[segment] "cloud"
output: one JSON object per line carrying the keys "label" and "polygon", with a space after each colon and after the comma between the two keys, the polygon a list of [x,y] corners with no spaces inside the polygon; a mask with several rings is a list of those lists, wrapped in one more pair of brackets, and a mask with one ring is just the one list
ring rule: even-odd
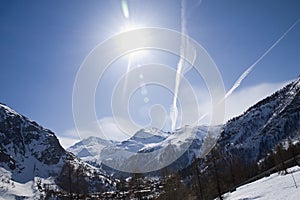
{"label": "cloud", "polygon": [[[240,115],[250,107],[266,97],[270,95],[276,91],[284,87],[289,81],[285,82],[275,83],[263,83],[255,85],[248,87],[240,88],[233,93],[226,99],[225,108],[224,119],[223,123],[225,123],[230,119],[236,116]],[[202,119],[197,123],[200,125],[206,124],[210,124],[211,117],[212,113],[212,108],[211,98],[208,90],[204,88],[194,87],[194,90],[197,97],[199,118]],[[184,97],[182,102],[185,106],[186,112],[191,113],[195,112],[195,104],[190,102],[191,98],[192,94],[189,94],[188,89],[183,87],[180,91],[182,97]],[[185,121],[191,121],[193,120],[188,118],[191,117],[187,115]],[[220,114],[219,112],[214,114]],[[185,98],[189,96],[190,98]],[[182,126],[186,124],[181,124]]]}
{"label": "cloud", "polygon": [[63,148],[67,149],[69,147],[80,141],[80,140],[78,137],[77,139],[68,137],[57,136],[57,137],[59,140],[59,141]]}
{"label": "cloud", "polygon": [[227,98],[229,99],[226,99],[226,112],[225,117],[226,121],[232,118],[241,114],[245,111],[250,107],[255,104],[259,101],[270,95],[280,89],[284,87],[288,82],[281,82],[279,83],[263,83],[249,87],[243,88],[236,92],[232,93],[233,94]]}
{"label": "cloud", "polygon": [[81,139],[77,133],[78,132],[74,129],[70,129],[65,131],[61,134],[58,134],[57,137],[58,138],[60,143],[65,149],[73,145],[77,142],[81,140]]}
{"label": "cloud", "polygon": [[[224,123],[230,119],[241,114],[245,111],[251,106],[280,89],[284,87],[289,81],[285,82],[275,83],[263,83],[255,85],[248,87],[240,88],[231,95],[226,101],[225,114]],[[100,124],[101,128],[103,131],[104,138],[96,131],[93,132],[89,131],[82,131],[78,134],[77,130],[73,129],[65,131],[62,135],[58,137],[62,146],[66,148],[74,144],[78,141],[84,138],[91,136],[101,137],[101,138],[110,140],[121,141],[126,139],[130,137],[130,135],[125,134],[120,130],[112,117],[105,117],[98,120],[98,123],[93,123],[96,125]],[[197,101],[198,107],[199,117],[205,116],[200,122],[200,124],[209,124],[211,116],[210,116],[212,108],[210,96],[207,90],[203,88],[199,88],[195,87],[194,90],[197,97]],[[185,109],[185,113],[195,113],[195,103],[192,97],[190,89],[184,88],[180,88],[179,98],[181,97],[180,104],[184,104],[183,109]],[[186,115],[184,116],[191,119],[182,119],[182,126],[187,125],[183,122],[194,121],[195,116],[190,115]],[[136,132],[132,132],[131,135],[135,133]],[[170,125],[167,127],[171,128]]]}
{"label": "cloud", "polygon": [[[127,135],[123,132],[120,129],[112,117],[105,117],[100,119],[99,120],[98,124],[99,123],[107,139],[112,140],[122,141],[122,140],[126,139],[131,136],[129,135]],[[132,134],[134,134],[133,132]]]}
{"label": "cloud", "polygon": [[[120,130],[112,117],[105,117],[100,119],[96,122],[92,123],[93,124],[92,129],[88,130],[77,130],[76,128],[67,130],[62,133],[62,134],[57,136],[60,142],[60,143],[65,149],[73,145],[77,142],[83,139],[87,138],[91,136],[97,137],[108,140],[121,141],[122,141],[130,137],[131,136],[125,134]],[[131,133],[134,134],[135,132]],[[99,127],[97,126],[100,125]]]}

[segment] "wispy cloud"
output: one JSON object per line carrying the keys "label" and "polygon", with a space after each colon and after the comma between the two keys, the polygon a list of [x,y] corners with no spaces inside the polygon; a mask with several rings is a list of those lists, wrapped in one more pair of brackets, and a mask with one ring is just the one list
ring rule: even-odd
{"label": "wispy cloud", "polygon": [[[98,124],[99,124],[101,128],[98,128],[92,129],[96,131],[86,130],[79,130],[79,132],[76,128],[67,130],[57,136],[59,140],[61,145],[65,148],[67,148],[73,145],[77,142],[85,138],[87,138],[91,136],[98,137],[104,139],[118,141],[122,141],[130,137],[130,136],[125,134],[120,130],[112,117],[106,117],[99,119],[98,122],[93,122],[94,126],[98,126]],[[103,134],[101,134],[96,130],[101,130]],[[105,138],[102,138],[104,134]]]}
{"label": "wispy cloud", "polygon": [[[230,119],[241,114],[245,111],[251,106],[280,89],[290,81],[285,82],[273,83],[262,83],[248,87],[242,88],[234,93],[226,99],[226,111],[224,121],[225,122]],[[212,106],[209,94],[207,90],[198,88],[194,88],[196,94],[197,94],[199,117],[207,114],[206,117],[201,120],[199,124],[209,124],[211,116]],[[105,132],[106,139],[113,140],[121,141],[126,139],[130,136],[124,134],[118,127],[112,117],[106,117],[99,119],[98,123],[102,126],[101,127]],[[79,136],[76,129],[72,129],[66,131],[58,137],[62,146],[66,148],[74,144],[78,141],[84,138],[91,136],[97,136],[97,133],[93,133],[85,131],[81,131]],[[190,98],[180,98],[185,101],[180,104],[190,105],[192,106],[185,106],[186,112],[190,112],[189,111],[194,112],[195,108],[191,102]],[[185,90],[185,88],[181,88],[180,93],[184,97],[189,97],[188,90]],[[189,119],[185,119],[184,121],[189,121]],[[184,124],[180,124],[183,126]]]}
{"label": "wispy cloud", "polygon": [[280,89],[289,82],[281,82],[279,83],[263,83],[249,87],[244,88],[234,93],[229,97],[226,100],[226,110],[225,119],[226,121],[236,116],[241,114],[245,111],[251,106]]}
{"label": "wispy cloud", "polygon": [[[104,132],[104,133],[107,138],[107,139],[112,140],[121,141],[131,136],[127,135],[123,132],[122,131],[115,122],[113,118],[111,117],[107,117],[99,119],[99,123],[101,127],[101,128]],[[133,132],[132,134],[134,134]]]}
{"label": "wispy cloud", "polygon": [[81,140],[81,139],[77,133],[76,129],[71,129],[67,130],[59,134],[57,134],[57,138],[58,138],[60,143],[65,149],[73,145],[77,142]]}
{"label": "wispy cloud", "polygon": [[[250,107],[256,103],[280,89],[290,81],[285,82],[273,83],[262,83],[248,87],[241,88],[226,99],[225,104],[225,110],[224,123],[230,119],[241,114],[245,111]],[[198,123],[199,125],[204,124],[210,124],[212,113],[212,105],[209,92],[205,89],[199,88],[194,88],[196,94],[198,99],[198,110],[200,119]],[[195,106],[185,107],[191,112],[195,110]],[[186,96],[191,96],[185,92],[184,87],[182,91],[181,89],[182,94]],[[187,98],[186,102],[183,102],[187,105],[190,105]],[[214,114],[219,114],[218,112]]]}
{"label": "wispy cloud", "polygon": [[78,138],[77,139],[75,138],[61,136],[57,135],[58,138],[60,143],[61,144],[63,148],[67,149],[69,147],[73,145],[79,141],[81,140]]}

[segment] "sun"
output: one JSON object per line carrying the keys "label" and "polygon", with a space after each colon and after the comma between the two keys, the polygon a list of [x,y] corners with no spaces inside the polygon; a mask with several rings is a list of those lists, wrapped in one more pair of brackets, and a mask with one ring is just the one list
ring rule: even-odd
{"label": "sun", "polygon": [[[142,49],[138,49],[128,53],[127,55],[130,63],[133,64],[142,60],[149,55],[149,50]],[[145,28],[145,25],[141,24],[137,24],[130,21],[127,21],[126,23],[121,26],[120,27],[120,32],[118,33],[122,33],[134,30]],[[137,32],[132,32],[132,34],[136,34],[138,38],[139,37],[139,33]],[[129,42],[131,42],[133,43],[137,41],[133,40]],[[144,39],[147,40],[146,36]],[[134,36],[133,38],[135,38]]]}
{"label": "sun", "polygon": [[138,24],[131,22],[127,22],[122,26],[120,28],[120,32],[125,32],[141,28],[145,27],[144,25]]}

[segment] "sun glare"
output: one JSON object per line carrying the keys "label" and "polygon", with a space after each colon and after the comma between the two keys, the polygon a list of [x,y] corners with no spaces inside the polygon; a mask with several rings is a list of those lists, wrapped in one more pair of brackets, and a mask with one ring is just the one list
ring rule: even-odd
{"label": "sun glare", "polygon": [[[146,56],[147,56],[148,52],[149,51],[145,50],[139,49],[141,50],[136,50],[129,53],[127,58],[134,62],[137,62]],[[134,23],[130,22],[126,23],[122,26],[120,26],[120,33],[126,32],[145,27],[144,25]],[[136,41],[131,41],[134,42]]]}
{"label": "sun glare", "polygon": [[140,28],[145,27],[139,24],[130,23],[126,23],[120,28],[121,30],[119,31],[124,32],[129,31]]}

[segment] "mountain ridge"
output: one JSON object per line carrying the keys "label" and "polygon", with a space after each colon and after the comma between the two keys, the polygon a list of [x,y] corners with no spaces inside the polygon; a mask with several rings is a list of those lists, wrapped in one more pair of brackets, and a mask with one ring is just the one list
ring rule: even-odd
{"label": "mountain ridge", "polygon": [[[300,78],[299,77],[273,94],[263,99],[247,109],[244,113],[231,119],[223,125],[218,127],[219,130],[215,130],[213,141],[217,139],[217,145],[221,146],[225,156],[230,156],[232,154],[238,155],[240,154],[247,155],[242,158],[247,162],[251,162],[264,156],[280,141],[289,137],[293,137],[299,135],[299,132],[291,133],[287,133],[283,130],[282,126],[290,130],[292,126],[295,130],[299,130],[300,125],[296,123],[299,118],[299,112],[300,108],[296,105],[300,104],[299,98]],[[157,138],[158,144],[151,146],[151,139],[156,138],[147,134],[152,131],[140,130],[127,140],[114,144],[114,147],[110,146],[103,148],[97,158],[92,161],[101,164],[103,158],[106,159],[111,159],[112,154],[118,154],[118,148],[128,149],[132,152],[141,153],[157,150],[161,144],[165,142],[167,137],[179,137],[177,133],[185,129],[181,128],[173,133],[155,134],[167,136]],[[190,142],[190,146],[181,158],[176,161],[173,165],[179,165],[174,169],[178,170],[191,164],[191,161],[196,154],[196,157],[201,157],[199,151],[193,151],[193,149],[200,149],[205,137],[198,135],[200,136],[194,137],[195,141]],[[119,158],[116,156],[120,163],[128,162],[128,157],[124,159]],[[189,128],[195,129],[208,129],[208,127],[202,126]],[[137,138],[137,135],[141,135],[146,137]],[[296,118],[294,120],[290,119],[292,115]],[[291,125],[280,125],[280,123],[287,124],[293,124]],[[211,142],[210,147],[214,146],[214,142]],[[200,131],[196,131],[196,135],[202,132]],[[276,133],[271,134],[272,130],[276,132]],[[276,126],[281,128],[276,130]],[[203,153],[206,154],[210,149]],[[289,113],[285,112],[289,109]],[[156,132],[160,132],[160,130],[156,130]],[[182,162],[178,160],[186,160]],[[129,148],[133,146],[135,148]]]}
{"label": "mountain ridge", "polygon": [[[217,143],[221,146],[221,148],[225,155],[233,154],[250,155],[248,159],[244,157],[245,161],[257,160],[263,157],[281,141],[289,138],[299,137],[300,131],[300,87],[300,76],[298,78],[273,94],[260,101],[246,110],[243,114],[228,121],[224,126]],[[243,152],[244,150],[248,153]]]}
{"label": "mountain ridge", "polygon": [[[51,184],[56,185],[56,187],[67,191],[67,185],[76,183],[74,178],[67,179],[69,174],[65,172],[71,170],[75,173],[79,173],[79,169],[82,171],[80,176],[86,176],[83,174],[89,174],[87,179],[81,179],[86,185],[86,190],[95,190],[97,183],[99,189],[108,191],[115,187],[115,180],[107,176],[104,172],[85,163],[66,150],[60,145],[59,141],[52,130],[46,129],[15,111],[6,105],[1,103],[0,108],[0,171],[4,173],[0,175],[6,177],[17,184],[25,184],[32,181],[32,190],[29,194],[37,194],[38,190],[33,188],[37,187],[35,180],[37,179],[45,181],[49,183],[48,179],[52,179]],[[70,180],[70,183],[66,183],[65,180]],[[33,198],[32,196],[28,196],[29,198]]]}

